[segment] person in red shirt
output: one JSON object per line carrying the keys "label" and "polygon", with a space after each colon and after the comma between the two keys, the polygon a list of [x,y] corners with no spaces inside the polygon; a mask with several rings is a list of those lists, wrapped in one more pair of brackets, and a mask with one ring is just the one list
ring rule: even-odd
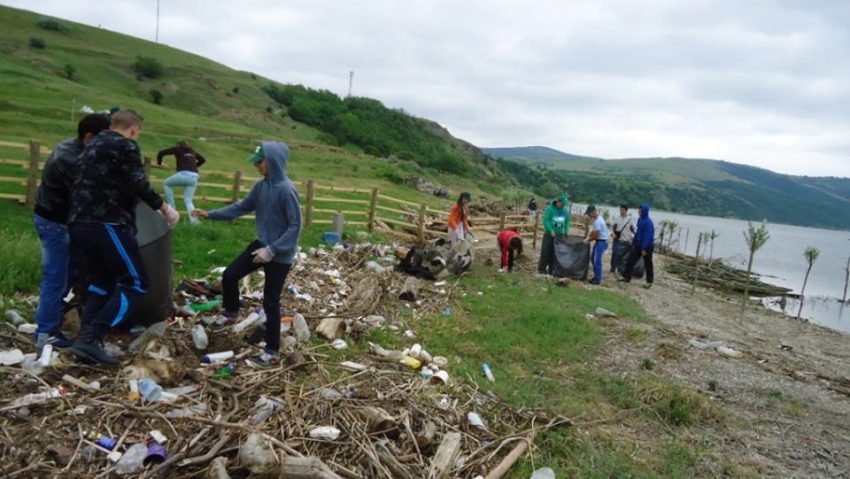
{"label": "person in red shirt", "polygon": [[515,231],[511,230],[504,230],[497,237],[497,241],[501,257],[500,268],[500,272],[508,271],[509,272],[513,270],[515,257],[519,257],[522,253],[523,249],[522,241],[519,234]]}

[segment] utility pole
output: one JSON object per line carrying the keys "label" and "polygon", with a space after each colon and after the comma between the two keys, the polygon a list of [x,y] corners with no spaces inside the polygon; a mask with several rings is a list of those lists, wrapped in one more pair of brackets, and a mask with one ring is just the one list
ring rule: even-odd
{"label": "utility pole", "polygon": [[158,43],[159,28],[160,6],[160,0],[157,0],[156,5],[156,26],[155,43]]}
{"label": "utility pole", "polygon": [[349,80],[349,86],[347,98],[350,98],[352,93],[353,80],[354,76],[354,71],[350,71]]}

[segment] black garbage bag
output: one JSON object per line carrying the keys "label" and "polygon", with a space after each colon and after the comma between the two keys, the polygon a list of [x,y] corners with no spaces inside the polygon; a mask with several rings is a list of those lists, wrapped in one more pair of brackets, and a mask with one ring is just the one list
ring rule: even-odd
{"label": "black garbage bag", "polygon": [[438,239],[423,247],[417,247],[411,248],[407,255],[395,268],[398,271],[421,278],[432,280],[453,275],[458,275],[468,270],[472,262],[472,244],[468,241],[460,241],[451,243],[444,239]]}
{"label": "black garbage bag", "polygon": [[554,276],[574,279],[585,280],[587,277],[590,259],[590,245],[583,242],[583,238],[579,237],[570,237],[569,236],[559,238],[554,241],[554,249],[555,259]]}
{"label": "black garbage bag", "polygon": [[148,326],[162,321],[171,315],[173,307],[172,251],[170,241],[170,231],[164,218],[145,203],[139,202],[136,208],[137,230],[137,239],[139,243],[140,253],[150,284],[148,292],[143,296],[125,322],[126,326],[137,325]]}
{"label": "black garbage bag", "polygon": [[[625,272],[626,266],[632,245],[631,243],[620,242],[614,250],[619,250],[622,258],[617,267],[617,271],[621,276],[625,276]],[[644,259],[641,256],[634,265],[631,278],[642,278],[645,273]],[[613,254],[617,251],[611,253]]]}

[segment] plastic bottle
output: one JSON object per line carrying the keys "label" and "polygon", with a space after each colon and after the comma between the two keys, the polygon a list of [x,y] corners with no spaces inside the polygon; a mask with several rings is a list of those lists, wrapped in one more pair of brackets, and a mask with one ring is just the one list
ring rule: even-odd
{"label": "plastic bottle", "polygon": [[487,378],[491,383],[495,383],[495,379],[492,373],[488,364],[484,363],[482,366],[482,369],[484,373]]}
{"label": "plastic bottle", "polygon": [[256,401],[255,405],[257,412],[252,417],[252,424],[259,425],[268,419],[274,412],[276,410],[282,406],[282,405],[279,401],[262,396]]}
{"label": "plastic bottle", "polygon": [[294,327],[296,332],[296,336],[299,341],[306,341],[310,339],[310,332],[309,327],[304,316],[297,312],[294,317]]}
{"label": "plastic bottle", "polygon": [[202,312],[209,311],[216,308],[220,306],[222,301],[220,300],[212,300],[204,303],[192,303],[190,306],[191,310],[198,312]]}
{"label": "plastic bottle", "polygon": [[265,319],[265,314],[262,308],[258,308],[251,313],[243,320],[239,322],[233,326],[233,331],[236,333],[240,333],[249,327],[256,323]]}
{"label": "plastic bottle", "polygon": [[153,402],[157,400],[160,396],[162,394],[163,388],[154,381],[146,378],[139,380],[139,392],[144,398],[147,402]]}
{"label": "plastic bottle", "polygon": [[22,324],[26,322],[25,318],[23,318],[19,312],[13,309],[11,310],[7,310],[5,315],[10,323],[16,326]]}
{"label": "plastic bottle", "polygon": [[233,364],[227,364],[229,365],[219,368],[213,375],[213,379],[219,380],[226,379],[232,376],[236,369],[236,366]]}
{"label": "plastic bottle", "polygon": [[547,467],[543,467],[545,468],[538,469],[534,471],[530,479],[555,479],[555,474],[553,469]]}
{"label": "plastic bottle", "polygon": [[223,361],[231,358],[234,356],[234,352],[232,351],[227,351],[215,353],[207,354],[202,357],[202,362],[207,363],[212,363],[218,361]]}
{"label": "plastic bottle", "polygon": [[148,449],[143,443],[137,443],[130,447],[123,455],[116,465],[115,472],[120,475],[127,475],[137,473],[141,468],[144,461],[148,454]]}
{"label": "plastic bottle", "polygon": [[128,351],[132,354],[136,354],[142,351],[149,342],[164,335],[166,331],[166,323],[163,321],[155,324],[149,327],[128,346]]}
{"label": "plastic bottle", "polygon": [[209,346],[209,341],[204,327],[200,324],[196,324],[192,327],[191,332],[192,338],[195,348],[199,350],[204,350]]}
{"label": "plastic bottle", "polygon": [[41,354],[38,361],[42,367],[48,367],[50,364],[53,352],[53,347],[50,343],[43,346]]}

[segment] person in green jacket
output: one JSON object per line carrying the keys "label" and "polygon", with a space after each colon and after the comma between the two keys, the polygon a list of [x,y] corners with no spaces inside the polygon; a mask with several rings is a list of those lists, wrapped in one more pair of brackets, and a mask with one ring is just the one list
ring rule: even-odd
{"label": "person in green jacket", "polygon": [[548,205],[543,215],[544,233],[542,241],[540,258],[538,266],[538,274],[544,275],[548,274],[550,275],[554,274],[554,243],[556,239],[567,235],[570,228],[570,218],[568,196],[564,193]]}

